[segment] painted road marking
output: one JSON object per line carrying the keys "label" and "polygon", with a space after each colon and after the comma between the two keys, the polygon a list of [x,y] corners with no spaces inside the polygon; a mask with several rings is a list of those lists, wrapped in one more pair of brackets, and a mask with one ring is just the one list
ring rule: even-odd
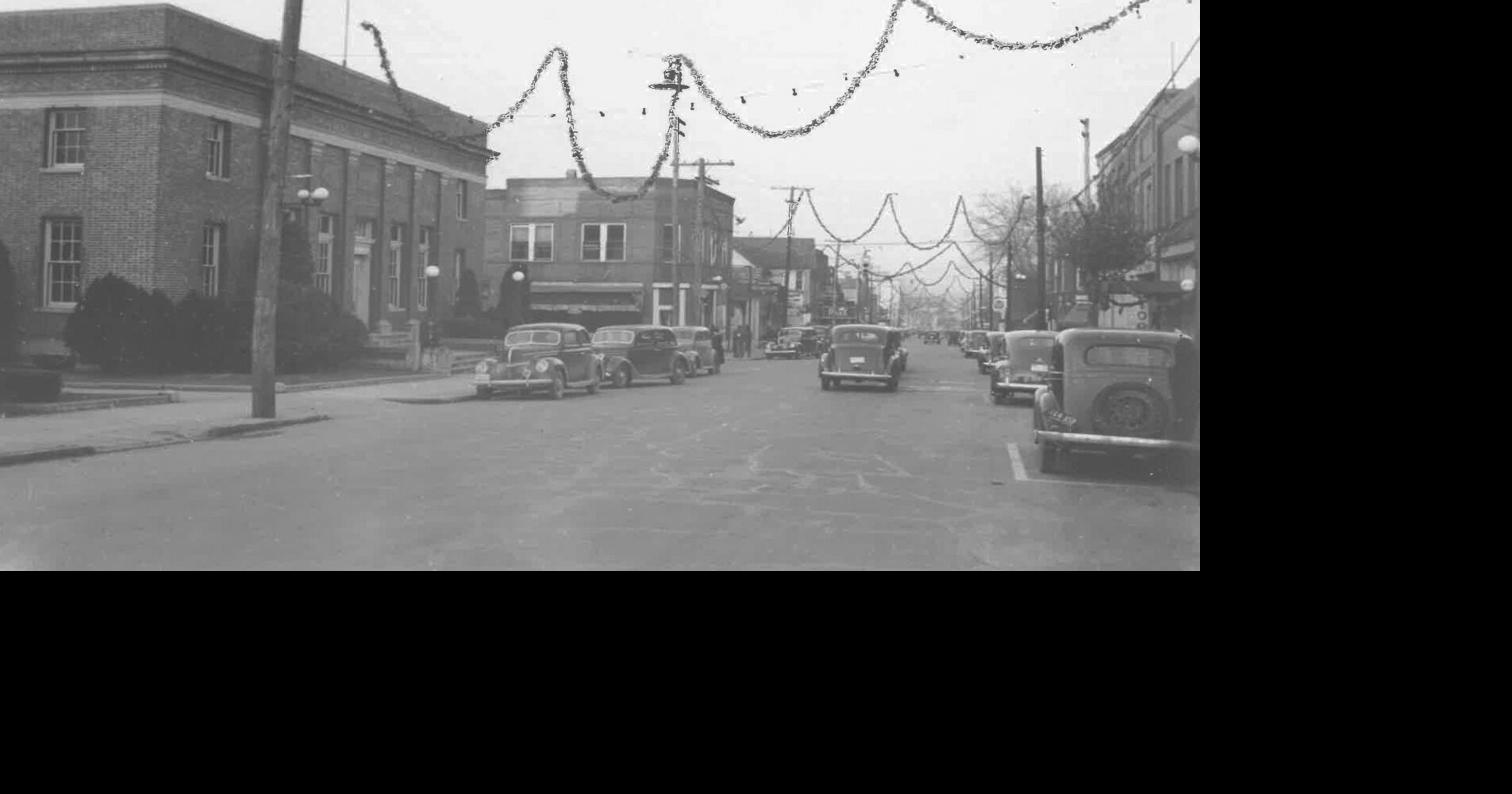
{"label": "painted road marking", "polygon": [[1149,490],[1172,491],[1169,487],[1162,485],[1135,483],[1070,480],[1054,480],[1030,477],[1027,472],[1017,444],[1013,442],[1005,442],[1005,447],[1009,455],[1015,480],[1021,482],[1039,483],[1061,485],[1071,485]]}

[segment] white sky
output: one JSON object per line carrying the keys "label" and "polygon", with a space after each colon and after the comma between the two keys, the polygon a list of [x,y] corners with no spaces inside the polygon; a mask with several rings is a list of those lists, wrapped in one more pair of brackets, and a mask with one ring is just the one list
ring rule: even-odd
{"label": "white sky", "polygon": [[[886,192],[894,192],[904,227],[914,241],[933,241],[944,231],[957,195],[973,204],[981,193],[1034,185],[1034,147],[1045,147],[1045,181],[1079,187],[1082,179],[1081,117],[1091,117],[1093,155],[1134,121],[1180,60],[1200,34],[1200,2],[1154,0],[1110,29],[1057,51],[998,51],[966,41],[927,20],[922,9],[906,2],[878,69],[835,116],[807,136],[769,141],[731,126],[692,90],[683,93],[683,159],[734,160],[736,166],[710,169],[746,221],[736,233],[772,236],[785,221],[785,194],[768,188],[789,185],[812,187],[821,217],[837,233],[853,238],[871,222]],[[662,78],[660,56],[678,51],[692,57],[726,105],[750,122],[773,129],[797,126],[820,114],[843,90],[842,77],[864,67],[880,36],[893,0],[550,0],[526,3],[483,0],[350,0],[349,66],[382,79],[377,52],[358,23],[371,20],[382,32],[401,86],[478,118],[491,121],[518,98],[550,46],[566,48],[585,162],[597,177],[646,177],[660,147],[667,94],[646,87]],[[1115,14],[1127,0],[931,0],[938,13],[967,30],[1015,41],[1055,38]],[[572,162],[555,63],[518,119],[494,132],[488,144],[503,155],[489,170],[490,187],[502,187],[505,178],[562,176]],[[279,38],[283,0],[176,0],[174,4],[271,40]],[[306,0],[300,48],[338,62],[342,59],[345,0]],[[869,245],[875,267],[883,273],[930,256],[901,244],[889,217],[862,243],[844,248],[851,259]],[[111,5],[100,0],[0,0],[0,10]],[[795,224],[798,236],[827,237],[804,205]],[[1179,88],[1200,75],[1200,44],[1175,79]],[[927,278],[944,271],[949,253],[919,275]],[[953,237],[969,239],[961,223]]]}

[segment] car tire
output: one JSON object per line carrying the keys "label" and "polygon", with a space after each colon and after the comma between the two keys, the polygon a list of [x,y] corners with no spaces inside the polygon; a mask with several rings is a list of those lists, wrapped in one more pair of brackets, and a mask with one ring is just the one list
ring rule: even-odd
{"label": "car tire", "polygon": [[886,382],[886,391],[891,392],[897,392],[899,385],[899,377],[895,375]]}
{"label": "car tire", "polygon": [[680,385],[684,383],[686,379],[686,375],[683,362],[679,361],[674,363],[673,371],[670,377],[670,382],[675,385]]}
{"label": "car tire", "polygon": [[566,383],[564,375],[559,371],[553,371],[551,377],[552,383],[549,393],[551,399],[556,400],[560,400],[565,397],[566,387]]}
{"label": "car tire", "polygon": [[830,378],[820,376],[821,390],[827,391],[831,390],[833,385]]}
{"label": "car tire", "polygon": [[493,396],[491,388],[486,386],[476,386],[476,394],[479,399],[489,399]]}
{"label": "car tire", "polygon": [[631,376],[628,366],[621,365],[615,369],[610,383],[616,388],[626,388],[630,384]]}
{"label": "car tire", "polygon": [[602,369],[596,369],[592,380],[586,388],[588,394],[593,395],[598,393],[602,379]]}
{"label": "car tire", "polygon": [[720,374],[721,370],[721,366],[717,363],[711,368],[711,374],[716,375]]}
{"label": "car tire", "polygon": [[1003,405],[1007,403],[1007,398],[1004,394],[990,390],[990,394],[994,403],[998,405]]}
{"label": "car tire", "polygon": [[1146,384],[1134,382],[1119,382],[1104,388],[1097,396],[1093,404],[1091,415],[1093,429],[1099,434],[1143,438],[1157,438],[1162,436],[1168,428],[1171,414],[1168,402],[1161,394]]}

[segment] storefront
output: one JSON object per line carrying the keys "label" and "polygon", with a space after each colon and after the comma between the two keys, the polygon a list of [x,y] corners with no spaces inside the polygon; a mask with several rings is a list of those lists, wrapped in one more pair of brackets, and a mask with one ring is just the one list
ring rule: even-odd
{"label": "storefront", "polygon": [[529,322],[558,322],[578,324],[593,330],[607,325],[636,324],[644,322],[643,309],[644,301],[642,285],[637,283],[596,283],[536,282],[531,285]]}

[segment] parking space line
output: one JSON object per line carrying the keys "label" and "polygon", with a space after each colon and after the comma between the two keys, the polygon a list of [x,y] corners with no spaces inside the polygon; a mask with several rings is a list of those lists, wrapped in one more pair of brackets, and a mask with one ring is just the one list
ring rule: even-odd
{"label": "parking space line", "polygon": [[1037,483],[1072,486],[1072,485],[1143,490],[1157,490],[1165,492],[1171,491],[1167,486],[1150,484],[1072,480],[1055,480],[1029,477],[1020,452],[1016,443],[1009,441],[1004,444],[1010,457],[1015,480],[1021,482]]}

